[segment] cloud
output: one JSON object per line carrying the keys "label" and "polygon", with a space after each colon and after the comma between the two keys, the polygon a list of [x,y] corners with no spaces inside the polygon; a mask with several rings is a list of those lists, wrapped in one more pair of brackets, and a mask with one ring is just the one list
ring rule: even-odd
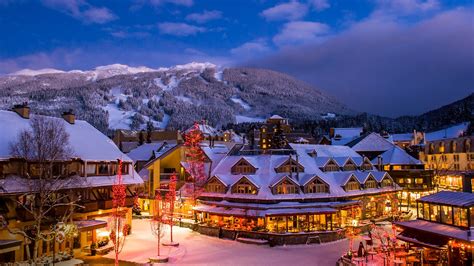
{"label": "cloud", "polygon": [[325,24],[316,22],[302,21],[293,21],[285,24],[282,29],[277,35],[273,37],[273,42],[278,46],[297,45],[311,42],[315,42],[323,39],[325,34],[327,34],[329,30],[329,26]]}
{"label": "cloud", "polygon": [[204,23],[208,21],[213,20],[220,19],[222,16],[222,12],[217,10],[208,11],[206,10],[201,13],[193,13],[186,16],[186,20],[194,21],[198,23]]}
{"label": "cloud", "polygon": [[89,23],[102,24],[115,20],[118,18],[112,11],[107,8],[103,7],[95,7],[83,0],[42,0],[43,5],[47,7],[61,12],[68,15],[85,23]]}
{"label": "cloud", "polygon": [[205,32],[207,28],[192,25],[184,23],[164,22],[158,24],[158,27],[161,33],[163,34],[179,36],[186,36],[195,35],[198,33]]}
{"label": "cloud", "polygon": [[263,67],[285,72],[311,83],[329,93],[356,110],[391,116],[421,113],[464,97],[474,89],[474,54],[471,49],[474,45],[474,29],[471,24],[474,18],[472,9],[456,9],[443,12],[410,24],[392,17],[372,17],[354,24],[338,34],[332,34],[331,38],[323,42],[293,47],[287,47],[265,58],[244,64],[254,66]]}
{"label": "cloud", "polygon": [[328,0],[309,0],[309,5],[312,6],[315,10],[320,11],[330,8],[330,4]]}
{"label": "cloud", "polygon": [[436,0],[377,0],[379,11],[386,12],[390,12],[402,14],[410,14],[418,12],[425,12],[435,10],[440,7],[440,3]]}
{"label": "cloud", "polygon": [[291,1],[291,2],[280,4],[262,11],[261,14],[265,19],[269,21],[286,20],[296,20],[301,18],[305,16],[308,12],[308,8],[306,5],[296,1]]}
{"label": "cloud", "polygon": [[134,4],[134,6],[142,6],[146,4],[151,4],[149,5],[157,6],[167,4],[171,4],[184,6],[188,7],[193,6],[194,3],[193,0],[136,0]]}
{"label": "cloud", "polygon": [[267,41],[263,39],[258,39],[251,41],[243,44],[230,50],[231,54],[241,59],[244,58],[254,58],[258,56],[262,56],[266,54],[271,51],[271,49],[268,45]]}

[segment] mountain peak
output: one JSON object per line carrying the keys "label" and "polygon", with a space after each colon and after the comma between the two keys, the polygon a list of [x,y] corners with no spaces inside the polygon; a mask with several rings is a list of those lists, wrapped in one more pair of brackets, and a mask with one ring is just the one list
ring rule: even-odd
{"label": "mountain peak", "polygon": [[64,71],[56,69],[50,68],[46,68],[42,69],[38,69],[36,70],[30,69],[26,69],[20,70],[10,74],[11,75],[15,76],[19,75],[28,76],[33,76],[45,74],[52,74],[65,73]]}

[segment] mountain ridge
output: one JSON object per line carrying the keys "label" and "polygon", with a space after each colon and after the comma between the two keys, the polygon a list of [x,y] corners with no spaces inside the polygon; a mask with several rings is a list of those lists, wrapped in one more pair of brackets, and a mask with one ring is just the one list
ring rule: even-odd
{"label": "mountain ridge", "polygon": [[101,130],[120,128],[140,129],[145,127],[148,122],[159,128],[168,127],[182,129],[190,125],[197,120],[206,119],[212,126],[220,126],[230,123],[253,121],[260,121],[272,114],[279,114],[294,120],[305,119],[320,119],[321,113],[331,112],[339,114],[350,114],[354,112],[330,96],[305,83],[285,74],[265,69],[245,68],[221,68],[213,64],[192,62],[188,64],[156,69],[141,67],[136,68],[118,64],[98,67],[91,71],[77,71],[59,72],[55,70],[23,71],[18,75],[12,74],[0,78],[0,109],[9,109],[13,103],[29,102],[34,112],[57,116],[61,112],[70,108],[74,109],[80,119],[85,119]]}

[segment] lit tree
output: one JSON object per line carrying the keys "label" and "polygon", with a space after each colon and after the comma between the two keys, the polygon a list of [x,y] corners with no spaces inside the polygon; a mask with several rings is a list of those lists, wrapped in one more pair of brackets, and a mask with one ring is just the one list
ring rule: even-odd
{"label": "lit tree", "polygon": [[[76,184],[84,181],[74,177],[65,177],[60,173],[55,173],[54,168],[56,162],[68,160],[74,155],[69,143],[69,136],[62,120],[38,116],[31,118],[30,125],[31,129],[21,131],[18,136],[18,140],[10,145],[11,155],[25,160],[26,178],[17,182],[23,182],[28,192],[18,197],[17,205],[33,218],[34,223],[22,229],[10,228],[7,219],[0,216],[0,228],[5,228],[12,234],[22,235],[28,245],[33,244],[33,254],[30,254],[30,249],[26,248],[27,256],[34,263],[39,262],[38,251],[40,241],[47,242],[54,241],[63,236],[68,238],[76,229],[72,222],[72,216],[76,208],[82,208],[79,204],[80,198],[71,189]],[[34,162],[37,170],[33,176],[30,172],[30,162]],[[49,226],[52,230],[45,232],[40,229]]]}
{"label": "lit tree", "polygon": [[112,189],[113,191],[113,213],[109,223],[110,229],[111,230],[110,237],[114,246],[115,258],[115,265],[119,265],[119,255],[123,248],[128,229],[126,225],[126,221],[124,215],[126,211],[125,203],[126,193],[126,188],[123,183],[122,176],[122,160],[118,160],[118,167],[116,179]]}
{"label": "lit tree", "polygon": [[155,204],[154,213],[151,220],[150,219],[150,224],[152,233],[157,239],[157,258],[150,258],[150,262],[165,262],[168,260],[167,257],[161,256],[160,251],[160,241],[164,234],[164,226],[163,228],[164,220],[164,214],[162,206],[163,203],[161,197],[159,193],[157,193],[155,197]]}
{"label": "lit tree", "polygon": [[[200,144],[203,139],[202,133],[199,129],[199,125],[195,123],[193,128],[185,135],[185,146],[187,147],[186,154],[186,160],[189,166],[189,173],[190,175],[189,180],[192,184],[188,193],[192,195],[193,206],[197,206],[197,199],[203,190],[204,185],[206,180],[206,176],[204,168],[205,155],[200,146]],[[194,216],[195,220],[198,220],[195,211]]]}
{"label": "lit tree", "polygon": [[173,241],[174,212],[174,210],[176,199],[176,174],[174,173],[170,176],[169,189],[165,197],[165,221],[170,227],[170,243],[165,244],[171,246],[176,246],[180,244]]}

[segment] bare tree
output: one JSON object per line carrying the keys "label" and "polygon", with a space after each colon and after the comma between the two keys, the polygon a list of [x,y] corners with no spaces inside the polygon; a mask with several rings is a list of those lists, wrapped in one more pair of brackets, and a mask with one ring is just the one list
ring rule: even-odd
{"label": "bare tree", "polygon": [[[11,155],[24,161],[26,171],[23,178],[17,179],[24,187],[24,193],[17,198],[17,205],[25,211],[34,221],[32,225],[25,228],[9,229],[7,222],[3,225],[12,233],[24,235],[26,244],[34,246],[32,255],[27,251],[27,257],[34,262],[38,262],[38,250],[40,241],[47,242],[51,241],[60,242],[66,237],[71,237],[75,227],[72,222],[72,216],[79,203],[80,199],[72,190],[78,182],[77,178],[66,176],[61,163],[70,160],[73,154],[69,141],[69,136],[65,129],[64,122],[60,120],[41,116],[36,116],[30,120],[30,128],[20,132],[17,141],[10,143]],[[41,228],[49,226],[51,230],[42,232]]]}

